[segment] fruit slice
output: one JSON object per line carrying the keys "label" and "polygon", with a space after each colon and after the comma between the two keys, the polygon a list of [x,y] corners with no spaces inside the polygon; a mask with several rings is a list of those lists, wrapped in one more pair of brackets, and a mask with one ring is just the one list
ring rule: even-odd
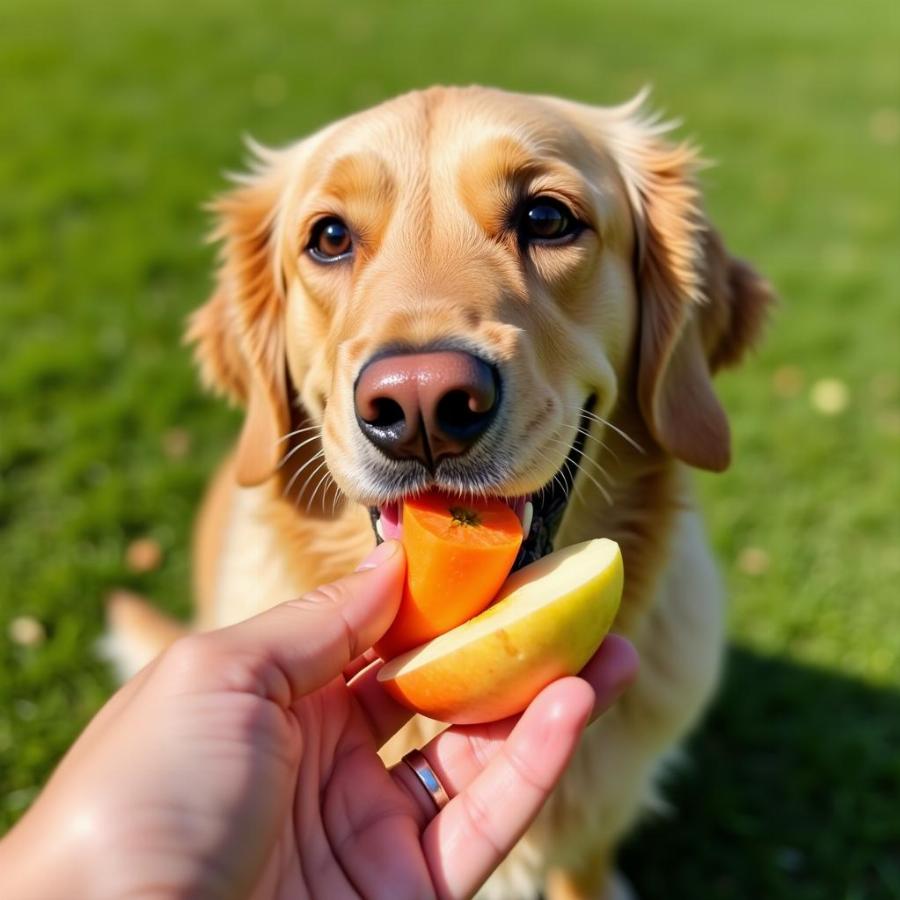
{"label": "fruit slice", "polygon": [[514,573],[505,583],[496,602],[477,617],[385,664],[377,676],[391,695],[407,707],[426,716],[456,725],[494,721],[521,712],[546,685],[562,676],[577,674],[598,648],[612,624],[620,602],[624,579],[622,559],[617,543],[607,539],[596,539],[553,553]]}
{"label": "fruit slice", "polygon": [[464,622],[488,606],[511,569],[523,538],[520,519],[505,501],[498,499],[486,499],[470,502],[432,492],[404,501],[401,539],[407,555],[407,579],[399,611],[391,627],[374,648],[383,658],[389,659]]}

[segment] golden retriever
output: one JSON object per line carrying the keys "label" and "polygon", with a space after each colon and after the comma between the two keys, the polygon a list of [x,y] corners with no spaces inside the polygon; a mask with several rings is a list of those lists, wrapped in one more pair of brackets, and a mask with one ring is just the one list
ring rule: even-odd
{"label": "golden retriever", "polygon": [[[599,535],[619,541],[627,568],[625,596],[615,628],[635,642],[643,664],[638,679],[617,706],[589,729],[566,776],[531,830],[483,890],[487,897],[613,897],[628,890],[612,873],[616,845],[650,803],[664,761],[696,720],[715,687],[723,648],[723,600],[691,489],[688,467],[719,471],[729,465],[729,426],[711,383],[712,372],[737,362],[759,333],[772,292],[749,266],[729,255],[704,213],[695,180],[696,150],[667,140],[668,127],[644,111],[643,96],[614,109],[481,88],[435,88],[405,95],[336,123],[282,150],[257,149],[254,169],[215,204],[222,250],[217,289],[188,327],[205,383],[247,409],[240,439],[216,476],[200,514],[196,542],[196,628],[212,628],[241,619],[347,572],[373,546],[373,527],[397,533],[397,500],[428,485],[504,497],[532,521],[523,559]],[[144,603],[121,600],[111,608],[112,640],[122,671],[135,670],[181,630]],[[420,721],[407,728],[383,753],[391,758],[438,726]]]}

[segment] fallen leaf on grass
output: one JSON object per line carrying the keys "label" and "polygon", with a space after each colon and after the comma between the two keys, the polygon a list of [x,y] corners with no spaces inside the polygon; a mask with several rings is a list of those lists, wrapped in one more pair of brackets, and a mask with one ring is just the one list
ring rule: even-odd
{"label": "fallen leaf on grass", "polygon": [[799,367],[791,365],[783,365],[774,371],[772,377],[772,385],[774,390],[779,396],[786,397],[793,397],[800,393],[803,388],[805,379],[803,372]]}
{"label": "fallen leaf on grass", "polygon": [[11,641],[17,645],[32,648],[39,646],[46,640],[46,631],[42,623],[34,617],[29,615],[22,615],[14,618],[10,621],[8,628],[8,634]]}
{"label": "fallen leaf on grass", "polygon": [[847,385],[841,380],[834,378],[820,379],[813,385],[810,397],[813,408],[821,414],[831,416],[839,414],[845,410],[848,405],[850,397]]}
{"label": "fallen leaf on grass", "polygon": [[153,538],[146,537],[134,540],[128,547],[126,551],[126,563],[131,570],[138,573],[150,572],[158,568],[162,562],[163,554],[161,545]]}
{"label": "fallen leaf on grass", "polygon": [[767,552],[762,548],[750,546],[743,549],[738,556],[737,561],[737,566],[739,570],[745,574],[755,576],[763,574],[769,569],[770,563],[770,558]]}
{"label": "fallen leaf on grass", "polygon": [[164,452],[167,457],[174,460],[184,458],[189,452],[191,448],[191,436],[184,428],[173,428],[166,431],[163,436],[162,443]]}

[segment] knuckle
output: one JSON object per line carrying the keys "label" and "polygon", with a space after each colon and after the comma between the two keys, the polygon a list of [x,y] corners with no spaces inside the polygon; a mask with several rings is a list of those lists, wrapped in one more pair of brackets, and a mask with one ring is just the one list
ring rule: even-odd
{"label": "knuckle", "polygon": [[548,779],[539,775],[534,765],[515,747],[507,748],[505,754],[510,767],[520,781],[541,793],[545,793],[551,789],[552,782],[548,783]]}
{"label": "knuckle", "polygon": [[332,606],[336,606],[343,602],[344,598],[344,593],[341,587],[338,583],[328,583],[318,587],[304,595],[301,599],[309,604],[320,607],[325,605]]}
{"label": "knuckle", "polygon": [[339,625],[341,633],[341,640],[346,649],[346,658],[348,662],[356,658],[366,648],[360,645],[359,639],[354,629],[341,611],[339,617]]}
{"label": "knuckle", "polygon": [[265,654],[239,644],[230,643],[213,632],[181,638],[166,651],[165,670],[171,683],[181,688],[194,689],[213,689],[235,694],[244,693],[271,700],[282,708],[290,702],[291,692],[289,680],[279,667]]}
{"label": "knuckle", "polygon": [[485,842],[490,849],[498,854],[503,854],[506,850],[496,838],[494,833],[493,822],[490,811],[483,801],[475,794],[467,792],[460,795],[463,810],[472,830],[476,837]]}
{"label": "knuckle", "polygon": [[209,634],[191,634],[179,638],[166,650],[163,659],[164,664],[169,672],[179,676],[189,677],[200,672],[207,672],[221,664],[223,654],[216,641]]}
{"label": "knuckle", "polygon": [[337,643],[346,647],[347,662],[355,659],[366,648],[359,646],[359,640],[355,630],[345,616],[343,607],[347,599],[345,590],[339,581],[322,585],[285,605],[305,613],[327,617],[339,631],[339,635],[335,639]]}
{"label": "knuckle", "polygon": [[469,753],[479,771],[485,770],[493,755],[491,751],[491,742],[478,735],[468,735],[467,740]]}

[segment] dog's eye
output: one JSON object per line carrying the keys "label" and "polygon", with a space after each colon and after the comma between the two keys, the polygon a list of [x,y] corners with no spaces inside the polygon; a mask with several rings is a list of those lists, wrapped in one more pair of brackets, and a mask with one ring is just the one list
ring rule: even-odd
{"label": "dog's eye", "polygon": [[546,243],[560,241],[576,234],[580,228],[580,224],[571,211],[561,202],[549,197],[536,197],[529,200],[524,207],[521,216],[519,226],[520,239],[525,243]]}
{"label": "dog's eye", "polygon": [[317,222],[313,229],[308,249],[312,257],[320,262],[331,262],[345,258],[352,252],[353,244],[351,232],[345,223],[336,217],[328,217]]}

